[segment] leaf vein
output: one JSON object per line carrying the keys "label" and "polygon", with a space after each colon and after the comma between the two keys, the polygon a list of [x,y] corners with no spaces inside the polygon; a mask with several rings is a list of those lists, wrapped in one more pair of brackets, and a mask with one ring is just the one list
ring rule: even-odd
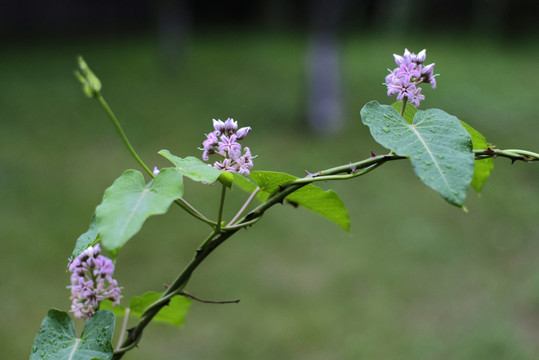
{"label": "leaf vein", "polygon": [[410,126],[425,148],[436,167],[440,175],[447,187],[450,191],[453,191],[452,187],[449,184],[436,159],[422,137],[413,124],[410,125]]}
{"label": "leaf vein", "polygon": [[123,236],[125,234],[125,230],[129,224],[134,215],[135,215],[136,211],[142,202],[142,201],[146,195],[150,190],[148,189],[144,189],[141,194],[135,205],[132,209],[121,230],[120,233]]}
{"label": "leaf vein", "polygon": [[77,338],[73,347],[73,349],[68,359],[70,360],[73,359],[74,356],[77,348],[81,340],[82,339]]}

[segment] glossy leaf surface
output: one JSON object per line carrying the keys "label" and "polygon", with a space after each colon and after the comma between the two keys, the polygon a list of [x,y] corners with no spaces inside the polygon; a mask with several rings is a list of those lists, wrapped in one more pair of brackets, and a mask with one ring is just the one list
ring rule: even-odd
{"label": "glossy leaf surface", "polygon": [[113,349],[111,343],[114,328],[115,318],[111,311],[103,310],[99,311],[86,323],[80,339],[76,335],[73,321],[66,312],[54,309],[50,309],[47,316],[43,321],[40,330],[34,342],[31,355],[29,360],[90,360],[95,359],[108,360],[112,358],[113,354]]}
{"label": "glossy leaf surface", "polygon": [[470,136],[457,118],[438,109],[418,110],[411,125],[392,107],[387,105],[381,105],[374,100],[365,105],[361,111],[362,122],[368,126],[374,139],[383,146],[393,151],[398,155],[409,157],[415,172],[421,181],[439,193],[450,203],[462,207],[474,171],[474,157],[472,151],[472,141]]}

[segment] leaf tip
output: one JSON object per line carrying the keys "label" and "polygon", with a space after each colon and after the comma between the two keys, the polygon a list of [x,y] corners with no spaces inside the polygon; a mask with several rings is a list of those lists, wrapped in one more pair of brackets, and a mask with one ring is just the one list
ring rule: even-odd
{"label": "leaf tip", "polygon": [[158,154],[166,158],[167,158],[167,155],[171,153],[167,150],[165,149],[161,149],[163,150],[158,151]]}

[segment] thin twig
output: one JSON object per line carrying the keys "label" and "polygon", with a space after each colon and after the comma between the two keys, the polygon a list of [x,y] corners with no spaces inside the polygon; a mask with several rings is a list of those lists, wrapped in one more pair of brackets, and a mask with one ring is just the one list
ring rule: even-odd
{"label": "thin twig", "polygon": [[192,295],[186,293],[182,291],[178,292],[179,293],[177,294],[191,299],[202,303],[215,304],[227,304],[238,303],[240,302],[239,298],[238,300],[226,301],[216,301],[204,300],[197,298]]}
{"label": "thin twig", "polygon": [[227,228],[233,224],[243,213],[248,206],[252,201],[256,195],[260,190],[260,187],[256,187],[256,188],[251,194],[242,207],[238,212],[226,226]]}
{"label": "thin twig", "polygon": [[116,351],[119,351],[121,348],[122,343],[124,342],[124,338],[125,334],[127,331],[127,326],[130,310],[130,308],[126,308],[123,321],[122,324],[122,326],[117,344]]}

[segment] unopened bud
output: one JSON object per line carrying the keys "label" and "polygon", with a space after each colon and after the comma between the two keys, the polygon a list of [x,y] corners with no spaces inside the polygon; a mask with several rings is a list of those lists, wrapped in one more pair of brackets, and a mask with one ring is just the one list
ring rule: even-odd
{"label": "unopened bud", "polygon": [[231,172],[227,171],[223,171],[219,177],[218,176],[218,181],[222,184],[229,188],[231,188],[232,184],[234,180],[234,176]]}
{"label": "unopened bud", "polygon": [[83,56],[79,56],[78,59],[79,70],[75,71],[75,75],[82,84],[83,86],[83,90],[88,97],[96,97],[99,95],[101,88],[101,82],[90,69],[82,57]]}
{"label": "unopened bud", "polygon": [[224,126],[224,128],[227,135],[230,135],[235,133],[238,128],[237,121],[235,121],[231,118],[229,118],[225,121]]}
{"label": "unopened bud", "polygon": [[224,121],[218,120],[213,119],[213,125],[215,130],[218,134],[215,135],[220,135],[220,134],[224,133],[225,127]]}
{"label": "unopened bud", "polygon": [[426,57],[426,49],[424,49],[416,55],[416,57],[415,61],[417,64],[421,64],[425,61]]}
{"label": "unopened bud", "polygon": [[236,134],[236,139],[239,140],[243,139],[248,133],[251,129],[251,127],[243,127],[238,130]]}

